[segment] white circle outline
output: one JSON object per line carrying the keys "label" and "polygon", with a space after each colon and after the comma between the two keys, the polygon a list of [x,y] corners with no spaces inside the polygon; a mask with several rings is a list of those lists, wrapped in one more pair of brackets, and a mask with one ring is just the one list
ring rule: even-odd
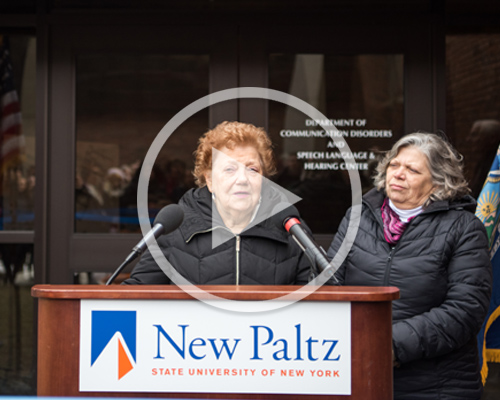
{"label": "white circle outline", "polygon": [[[157,243],[156,239],[147,247],[161,270],[179,287],[193,297],[209,305],[229,311],[248,312],[259,312],[275,310],[292,304],[303,299],[321,287],[333,274],[345,259],[355,239],[359,225],[361,212],[361,184],[358,170],[354,168],[348,168],[352,194],[352,204],[348,228],[344,239],[337,253],[330,263],[330,267],[324,271],[310,282],[297,290],[275,299],[251,302],[251,307],[248,301],[240,301],[225,299],[214,295],[203,290],[189,282],[176,271],[166,258]],[[272,89],[256,87],[237,87],[212,93],[197,100],[185,107],[169,120],[154,139],[146,155],[139,176],[137,200],[139,221],[142,233],[146,235],[151,229],[147,200],[149,182],[153,166],[160,151],[171,134],[185,121],[197,112],[212,105],[225,101],[243,98],[256,98],[276,101],[295,108],[315,121],[327,132],[331,131],[338,132],[335,126],[328,124],[329,119],[318,110],[306,102],[292,95]],[[346,165],[355,165],[351,150],[342,136],[333,135],[333,140],[337,143],[343,143],[343,150],[347,150],[348,157],[351,161],[344,160]]]}

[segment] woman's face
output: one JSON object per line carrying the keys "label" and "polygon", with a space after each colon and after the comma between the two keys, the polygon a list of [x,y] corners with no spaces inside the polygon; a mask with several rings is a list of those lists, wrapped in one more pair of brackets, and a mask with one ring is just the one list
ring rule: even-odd
{"label": "woman's face", "polygon": [[258,203],[260,198],[262,183],[262,170],[259,153],[253,146],[238,146],[233,149],[223,148],[219,151],[215,150],[213,152],[212,171],[206,174],[205,176],[209,190],[215,195],[215,204],[225,223],[229,217],[234,222],[241,221],[249,222],[254,210]]}
{"label": "woman's face", "polygon": [[398,209],[414,209],[424,204],[434,189],[430,172],[427,161],[426,156],[415,147],[403,147],[399,152],[395,158],[389,163],[386,173],[386,191],[388,197]]}

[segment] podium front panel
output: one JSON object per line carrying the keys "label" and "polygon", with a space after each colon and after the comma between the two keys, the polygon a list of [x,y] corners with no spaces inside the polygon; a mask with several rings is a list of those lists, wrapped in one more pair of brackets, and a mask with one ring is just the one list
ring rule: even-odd
{"label": "podium front panel", "polygon": [[[277,310],[257,313],[236,313],[194,301],[189,294],[173,286],[114,287],[38,285],[33,288],[33,295],[39,298],[38,396],[92,396],[261,399],[321,398],[392,399],[391,314],[391,300],[398,297],[396,288],[366,288],[322,287],[301,301]],[[250,307],[259,298],[272,299],[294,291],[294,287],[225,287],[206,287],[207,292],[243,302]]]}

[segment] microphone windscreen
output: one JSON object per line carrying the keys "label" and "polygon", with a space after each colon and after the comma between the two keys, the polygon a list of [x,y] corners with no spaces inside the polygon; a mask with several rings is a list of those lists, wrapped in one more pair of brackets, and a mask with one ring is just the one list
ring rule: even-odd
{"label": "microphone windscreen", "polygon": [[300,214],[295,206],[289,203],[285,202],[281,202],[276,205],[273,210],[271,214],[273,223],[281,229],[284,227],[284,222],[289,219],[294,217],[296,218],[300,218]]}
{"label": "microphone windscreen", "polygon": [[163,234],[167,234],[173,231],[179,227],[183,221],[184,215],[183,209],[177,204],[170,204],[161,209],[157,215],[154,221],[154,225],[159,224],[163,226],[164,230]]}

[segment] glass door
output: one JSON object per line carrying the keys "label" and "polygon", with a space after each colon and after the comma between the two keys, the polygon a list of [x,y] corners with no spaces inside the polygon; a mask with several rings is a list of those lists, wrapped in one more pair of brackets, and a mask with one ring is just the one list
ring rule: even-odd
{"label": "glass door", "polygon": [[[234,38],[214,29],[208,33],[200,28],[154,26],[72,27],[55,26],[51,38],[53,53],[51,122],[49,158],[58,162],[51,162],[50,180],[49,248],[59,250],[49,255],[50,283],[71,282],[74,275],[84,282],[99,283],[122,262],[142,236],[137,214],[137,185],[141,165],[152,142],[167,122],[186,106],[212,92],[237,85]],[[203,109],[183,122],[167,140],[156,159],[148,190],[148,207],[151,221],[163,206],[177,202],[182,194],[194,185],[192,174],[193,155],[198,139],[212,124],[225,119],[236,119],[235,102]]]}
{"label": "glass door", "polygon": [[50,98],[48,159],[52,160],[48,169],[47,250],[47,281],[54,283],[71,282],[75,273],[113,271],[141,238],[137,222],[135,184],[141,161],[158,131],[181,109],[204,95],[228,88],[253,86],[275,89],[297,97],[316,107],[344,139],[352,152],[347,155],[304,114],[286,105],[258,99],[242,99],[218,104],[191,116],[171,135],[156,161],[148,193],[150,218],[164,205],[174,202],[192,183],[190,172],[197,139],[207,129],[224,120],[238,120],[266,128],[275,145],[279,171],[275,178],[277,183],[304,199],[296,206],[325,249],[351,202],[351,191],[345,160],[354,160],[365,191],[370,189],[370,176],[379,155],[403,134],[418,130],[436,131],[442,119],[441,70],[433,67],[440,42],[431,40],[436,33],[433,23],[419,20],[402,26],[388,18],[377,21],[376,29],[366,21],[301,25],[301,20],[248,26],[243,23],[216,28],[155,25],[55,25],[50,32]]}
{"label": "glass door", "polygon": [[[269,27],[258,35],[250,29],[242,31],[242,49],[240,75],[246,86],[263,86],[290,94],[313,106],[323,114],[331,130],[326,132],[319,125],[320,121],[312,120],[300,111],[283,103],[268,101],[241,102],[240,114],[244,120],[259,115],[261,124],[265,125],[275,145],[278,164],[278,173],[273,180],[303,199],[296,205],[302,217],[312,230],[319,242],[326,248],[352,201],[352,197],[348,169],[353,167],[359,174],[364,193],[372,188],[371,178],[380,155],[404,134],[417,130],[434,130],[437,123],[432,102],[434,89],[432,69],[419,68],[417,74],[412,59],[428,60],[429,48],[417,44],[418,38],[409,27],[406,35],[393,36],[390,25],[375,29],[358,22],[349,26],[317,27]],[[255,58],[262,61],[258,68],[245,67],[245,62],[254,63]],[[335,136],[342,137],[347,147],[333,140]],[[349,43],[341,32],[349,28]],[[428,99],[424,104],[414,100],[424,97]],[[346,161],[355,162],[350,167]]]}

